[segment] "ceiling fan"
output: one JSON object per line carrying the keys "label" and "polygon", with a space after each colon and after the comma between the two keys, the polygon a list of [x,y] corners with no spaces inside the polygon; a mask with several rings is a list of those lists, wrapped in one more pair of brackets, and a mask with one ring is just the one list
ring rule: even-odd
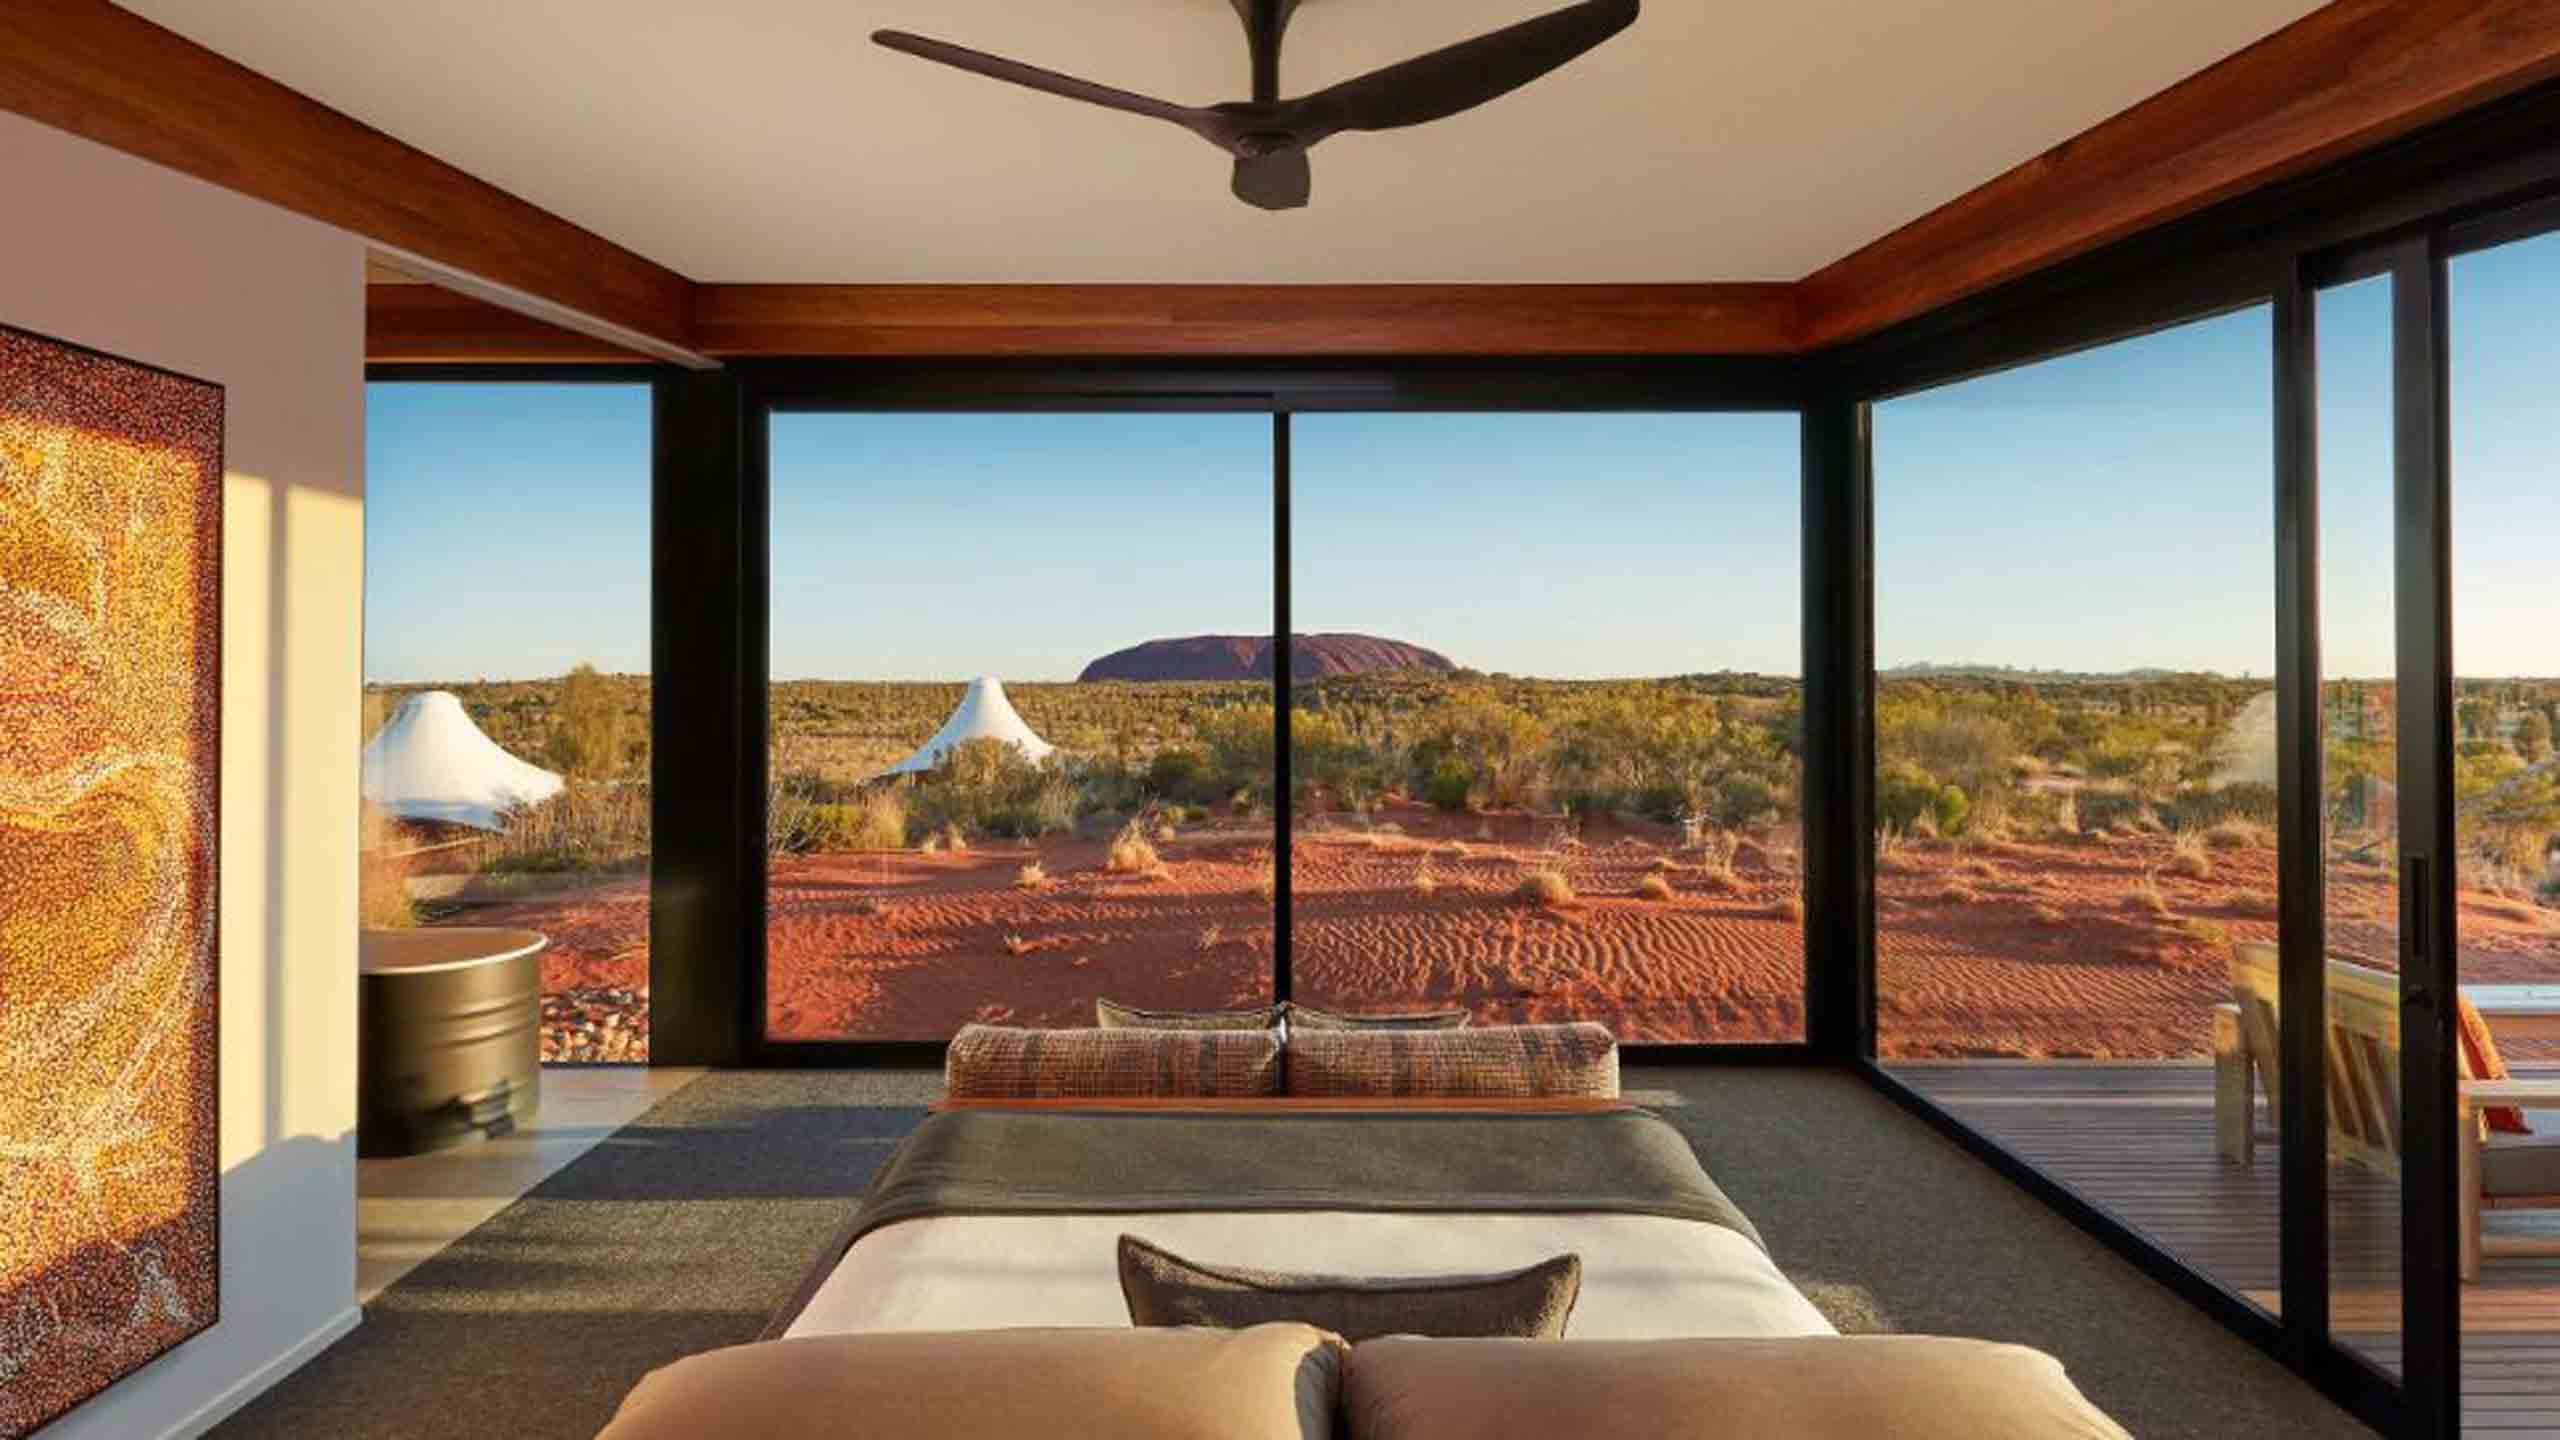
{"label": "ceiling fan", "polygon": [[1439,120],[1489,102],[1577,58],[1631,25],[1638,18],[1640,0],[1588,0],[1294,99],[1279,97],[1279,56],[1283,35],[1301,0],[1231,0],[1246,28],[1252,68],[1253,99],[1199,107],[1176,104],[901,31],[879,30],[873,40],[894,50],[1062,97],[1176,123],[1235,156],[1233,191],[1244,202],[1272,211],[1303,207],[1312,194],[1308,149],[1340,132],[1386,130]]}

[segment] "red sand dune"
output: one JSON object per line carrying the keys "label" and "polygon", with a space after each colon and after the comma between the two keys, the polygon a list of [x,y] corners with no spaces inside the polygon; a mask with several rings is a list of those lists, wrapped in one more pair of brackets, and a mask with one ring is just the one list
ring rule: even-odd
{"label": "red sand dune", "polygon": [[[1295,845],[1295,994],[1314,1005],[1355,1010],[1463,1003],[1485,1021],[1597,1018],[1631,1041],[1748,1041],[1799,1038],[1803,1024],[1801,938],[1793,835],[1743,845],[1728,890],[1661,826],[1607,826],[1565,843],[1561,825],[1521,815],[1457,816],[1396,804],[1376,832],[1320,822]],[[970,1019],[1043,1026],[1089,1024],[1097,995],[1166,1008],[1222,1008],[1268,999],[1274,923],[1259,888],[1271,858],[1269,829],[1205,826],[1163,845],[1161,878],[1108,873],[1102,840],[1061,837],[934,855],[891,853],[784,858],[772,867],[769,1032],[777,1039],[940,1039]],[[1879,1033],[1886,1055],[2153,1058],[2201,1056],[2210,1006],[2228,997],[2228,941],[2275,936],[2273,850],[2215,850],[2206,880],[2172,874],[2166,837],[2091,837],[2076,841],[1901,849],[1879,866]],[[636,878],[569,895],[484,908],[456,918],[549,933],[547,991],[647,984],[647,885]],[[2462,978],[2493,983],[2560,977],[2560,916],[2466,895]],[[2339,866],[2329,888],[2333,948],[2388,964],[2393,908],[2387,870]],[[1578,895],[1559,909],[1520,904],[1511,894],[1531,867],[1564,870]],[[1635,887],[1666,861],[1672,899],[1642,899]],[[1038,889],[1019,886],[1020,868],[1037,859],[1049,877]],[[2157,885],[2166,914],[2147,903],[2145,883]]]}

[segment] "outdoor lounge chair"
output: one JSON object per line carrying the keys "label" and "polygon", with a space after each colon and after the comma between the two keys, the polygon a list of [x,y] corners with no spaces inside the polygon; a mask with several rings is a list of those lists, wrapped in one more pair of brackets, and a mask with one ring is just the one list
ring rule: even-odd
{"label": "outdoor lounge chair", "polygon": [[[2480,1218],[2484,1210],[2560,1209],[2560,1133],[2493,1133],[2485,1113],[2492,1107],[2560,1106],[2560,1079],[2477,1079],[2469,1050],[2457,1044],[2460,1226],[2461,1277],[2476,1281],[2485,1249],[2502,1254],[2560,1255],[2560,1242],[2507,1236],[2485,1241]],[[2401,1130],[2398,978],[2390,973],[2334,957],[2327,964],[2328,1011],[2325,1034],[2330,1155],[2397,1178]],[[2255,1094],[2262,1088],[2273,1108],[2279,1095],[2277,948],[2267,942],[2241,942],[2233,948],[2233,1002],[2217,1006],[2213,1022],[2217,1144],[2224,1159],[2246,1165],[2255,1157]],[[2463,1023],[2484,1050],[2479,1069],[2500,1072],[2493,1039],[2468,998],[2456,996]]]}

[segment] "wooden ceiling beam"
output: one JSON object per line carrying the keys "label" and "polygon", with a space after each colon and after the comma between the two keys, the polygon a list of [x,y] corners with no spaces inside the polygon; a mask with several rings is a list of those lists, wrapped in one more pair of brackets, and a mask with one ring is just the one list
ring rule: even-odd
{"label": "wooden ceiling beam", "polygon": [[1073,357],[1078,356],[1527,356],[1787,353],[1798,346],[1793,286],[1782,284],[1717,285],[1208,285],[1186,286],[704,285],[697,289],[692,334],[694,346],[713,356]]}
{"label": "wooden ceiling beam", "polygon": [[692,287],[685,278],[105,0],[0,0],[0,107],[362,236],[383,245],[633,333],[675,351],[684,347]]}
{"label": "wooden ceiling beam", "polygon": [[419,363],[628,364],[649,362],[653,357],[428,283],[374,283],[367,285],[366,358],[371,363]]}
{"label": "wooden ceiling beam", "polygon": [[2338,0],[1811,275],[1799,286],[1809,348],[1849,341],[2228,199],[2394,139],[2466,109],[2560,76],[2560,0]]}

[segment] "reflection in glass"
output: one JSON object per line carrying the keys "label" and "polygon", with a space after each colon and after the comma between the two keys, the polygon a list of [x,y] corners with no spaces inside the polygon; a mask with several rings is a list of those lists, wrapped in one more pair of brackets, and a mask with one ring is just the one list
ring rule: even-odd
{"label": "reflection in glass", "polygon": [[1874,409],[1878,1051],[1899,1077],[2257,1304],[2277,1307],[2278,1169],[2273,1145],[2254,1145],[2270,1114],[2242,1081],[2252,1052],[2229,1016],[2277,927],[2270,317],[2259,307],[1881,403]]}

